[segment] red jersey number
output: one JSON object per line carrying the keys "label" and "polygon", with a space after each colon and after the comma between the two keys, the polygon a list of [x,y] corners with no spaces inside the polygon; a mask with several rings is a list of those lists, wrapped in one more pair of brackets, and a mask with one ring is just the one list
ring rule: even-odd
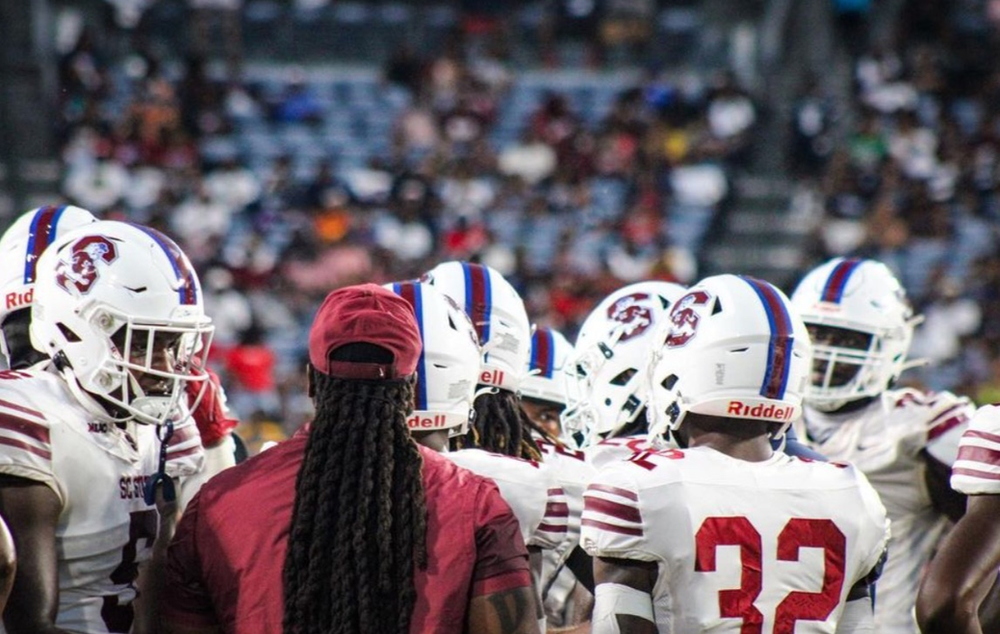
{"label": "red jersey number", "polygon": [[[777,558],[782,561],[798,561],[800,548],[815,547],[824,549],[824,582],[820,592],[791,591],[777,606],[773,634],[794,634],[796,622],[802,620],[825,621],[838,605],[844,580],[846,551],[846,537],[830,519],[810,519],[792,518],[784,527],[777,538]],[[742,568],[740,588],[719,591],[720,617],[742,619],[740,634],[763,634],[763,615],[755,604],[765,581],[762,577],[762,536],[746,517],[707,517],[696,534],[696,554],[695,571],[711,573],[716,570],[716,550],[719,545],[739,545]]]}

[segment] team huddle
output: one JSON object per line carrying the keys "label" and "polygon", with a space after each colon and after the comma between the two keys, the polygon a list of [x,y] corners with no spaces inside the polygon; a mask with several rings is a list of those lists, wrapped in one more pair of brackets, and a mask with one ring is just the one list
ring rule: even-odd
{"label": "team huddle", "polygon": [[1000,547],[993,527],[1000,484],[1000,410],[951,394],[896,388],[918,320],[891,270],[874,260],[837,258],[807,273],[790,298],[766,281],[734,275],[711,276],[691,286],[651,280],[621,287],[596,305],[572,344],[555,330],[533,325],[514,286],[485,264],[445,261],[415,280],[337,288],[326,297],[310,328],[306,374],[316,418],[290,439],[236,465],[231,416],[217,376],[206,366],[213,330],[194,268],[173,240],[150,227],[98,219],[77,207],[43,207],[24,214],[0,239],[0,346],[8,368],[0,373],[0,603],[5,632],[345,633],[730,632],[742,634],[990,632],[1000,624],[989,612]]}

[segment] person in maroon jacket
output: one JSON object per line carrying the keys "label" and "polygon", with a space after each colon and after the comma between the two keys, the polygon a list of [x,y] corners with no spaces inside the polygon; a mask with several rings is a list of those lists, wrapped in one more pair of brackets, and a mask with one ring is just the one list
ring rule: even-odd
{"label": "person in maroon jacket", "polygon": [[515,518],[492,482],[462,469],[411,440],[406,423],[414,398],[413,376],[421,356],[421,337],[409,305],[392,292],[370,284],[333,291],[321,306],[310,333],[309,391],[317,410],[313,422],[288,441],[222,473],[204,485],[183,516],[168,553],[166,595],[162,610],[168,631],[182,634],[229,633],[237,634],[392,633],[537,633],[536,609],[525,548]]}

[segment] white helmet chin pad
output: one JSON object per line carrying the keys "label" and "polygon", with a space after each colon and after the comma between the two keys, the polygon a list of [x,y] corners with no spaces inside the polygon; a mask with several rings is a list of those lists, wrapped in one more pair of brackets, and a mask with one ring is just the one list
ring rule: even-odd
{"label": "white helmet chin pad", "polygon": [[52,244],[39,259],[30,332],[33,347],[55,359],[66,376],[91,395],[112,406],[113,415],[157,425],[170,418],[187,415],[186,408],[180,407],[187,384],[205,382],[207,374],[197,369],[198,357],[206,357],[213,330],[210,319],[204,314],[200,284],[190,262],[173,241],[153,229],[121,222],[100,221],[69,232]]}

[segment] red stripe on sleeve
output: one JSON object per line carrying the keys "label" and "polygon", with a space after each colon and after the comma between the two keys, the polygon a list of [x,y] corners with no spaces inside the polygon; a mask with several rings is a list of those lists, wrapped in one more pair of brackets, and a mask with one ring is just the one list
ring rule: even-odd
{"label": "red stripe on sleeve", "polygon": [[6,430],[35,440],[46,445],[50,445],[50,430],[44,425],[13,416],[0,411],[0,429]]}
{"label": "red stripe on sleeve", "polygon": [[957,460],[974,462],[991,465],[1000,466],[1000,450],[993,449],[982,447],[964,445],[960,447]]}
{"label": "red stripe on sleeve", "polygon": [[954,416],[942,422],[935,425],[928,431],[928,441],[933,440],[943,435],[952,429],[967,421],[967,417],[963,416]]}
{"label": "red stripe on sleeve", "polygon": [[47,450],[41,449],[18,440],[5,437],[0,437],[0,445],[5,445],[21,449],[47,460],[51,460],[51,452]]}
{"label": "red stripe on sleeve", "polygon": [[40,419],[45,420],[45,417],[42,412],[5,400],[0,399],[0,406],[9,409],[27,414]]}
{"label": "red stripe on sleeve", "polygon": [[638,508],[600,498],[592,497],[585,497],[585,512],[594,512],[599,513],[625,521],[637,523],[642,523],[641,513]]}
{"label": "red stripe on sleeve", "polygon": [[643,532],[641,528],[624,527],[587,518],[582,519],[582,526],[590,526],[607,532],[611,532],[620,534],[640,537],[643,536]]}
{"label": "red stripe on sleeve", "polygon": [[964,435],[972,438],[976,438],[1000,444],[1000,435],[998,435],[971,429],[966,431]]}
{"label": "red stripe on sleeve", "polygon": [[538,525],[538,530],[550,533],[565,533],[568,531],[567,526],[563,525],[554,525],[543,522]]}
{"label": "red stripe on sleeve", "polygon": [[953,475],[963,475],[979,479],[1000,480],[1000,473],[993,473],[974,469],[962,468],[955,468],[951,471]]}
{"label": "red stripe on sleeve", "polygon": [[616,495],[635,501],[638,501],[638,497],[635,492],[617,487],[599,484],[592,484],[587,488],[590,490],[599,491]]}

